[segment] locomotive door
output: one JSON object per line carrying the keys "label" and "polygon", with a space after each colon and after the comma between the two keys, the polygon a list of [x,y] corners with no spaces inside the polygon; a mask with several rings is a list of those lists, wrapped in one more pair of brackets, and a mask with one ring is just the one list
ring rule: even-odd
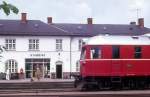
{"label": "locomotive door", "polygon": [[112,76],[120,76],[121,70],[121,61],[119,60],[120,56],[120,47],[116,45],[113,45],[112,48],[112,59],[113,57],[111,64],[111,70]]}
{"label": "locomotive door", "polygon": [[120,76],[121,74],[121,65],[120,61],[112,61],[111,70],[112,77],[113,76]]}

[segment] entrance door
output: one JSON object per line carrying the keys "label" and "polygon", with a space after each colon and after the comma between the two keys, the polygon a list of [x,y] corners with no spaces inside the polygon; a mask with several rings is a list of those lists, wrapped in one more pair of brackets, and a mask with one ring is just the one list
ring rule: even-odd
{"label": "entrance door", "polygon": [[62,77],[62,65],[60,64],[58,65],[56,65],[56,78],[61,79]]}
{"label": "entrance door", "polygon": [[36,72],[38,67],[39,68],[41,77],[45,76],[44,75],[43,70],[43,64],[41,64],[33,63],[33,69],[32,76],[35,77],[36,77]]}
{"label": "entrance door", "polygon": [[36,77],[36,72],[38,67],[41,73],[41,77],[44,78],[50,78],[49,73],[50,75],[50,59],[46,58],[42,59],[44,58],[34,59],[36,58],[32,59],[25,59],[25,66],[26,78],[29,78]]}

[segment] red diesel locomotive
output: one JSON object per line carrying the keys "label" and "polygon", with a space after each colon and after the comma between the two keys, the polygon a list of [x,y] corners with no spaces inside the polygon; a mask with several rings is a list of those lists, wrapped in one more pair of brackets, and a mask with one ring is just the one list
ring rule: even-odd
{"label": "red diesel locomotive", "polygon": [[80,74],[75,80],[75,87],[80,87],[83,89],[95,88],[95,87],[99,89],[111,89],[115,88],[120,89],[140,89],[149,88],[150,82],[150,37],[144,36],[118,36],[100,35],[102,36],[97,36],[90,38],[87,42],[82,48],[81,56],[80,61]]}

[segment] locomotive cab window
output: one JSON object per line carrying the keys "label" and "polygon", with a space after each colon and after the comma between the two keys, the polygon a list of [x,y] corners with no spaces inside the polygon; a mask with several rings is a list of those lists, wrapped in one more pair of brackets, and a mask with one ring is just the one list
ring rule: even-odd
{"label": "locomotive cab window", "polygon": [[86,48],[82,48],[80,59],[83,60],[86,58]]}
{"label": "locomotive cab window", "polygon": [[116,59],[119,58],[120,58],[120,50],[119,46],[112,46],[112,57]]}
{"label": "locomotive cab window", "polygon": [[101,58],[101,51],[99,47],[93,47],[93,49],[92,47],[90,51],[91,55],[91,59],[96,59]]}
{"label": "locomotive cab window", "polygon": [[134,51],[135,49],[134,58],[141,58],[141,47],[136,47],[135,46]]}

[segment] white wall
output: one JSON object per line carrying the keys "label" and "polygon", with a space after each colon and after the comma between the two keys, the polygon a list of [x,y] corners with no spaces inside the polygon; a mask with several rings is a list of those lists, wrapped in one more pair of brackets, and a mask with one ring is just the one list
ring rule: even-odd
{"label": "white wall", "polygon": [[[79,61],[80,55],[80,50],[78,49],[79,43],[78,45],[79,39],[81,39],[84,37],[74,37],[71,39],[70,37],[64,36],[15,36],[0,36],[0,45],[4,45],[5,47],[5,41],[6,37],[8,40],[9,38],[16,39],[16,51],[7,51],[3,53],[3,56],[0,68],[0,72],[4,72],[5,62],[10,59],[15,59],[18,63],[18,73],[20,69],[21,68],[25,69],[25,58],[38,58],[40,57],[31,56],[31,54],[44,54],[46,55],[41,57],[43,58],[49,58],[51,59],[50,66],[51,72],[55,72],[56,70],[56,62],[58,61],[62,61],[63,63],[63,72],[70,72],[70,68],[71,68],[71,72],[76,72],[76,63],[78,59]],[[39,39],[39,51],[29,51],[28,49],[29,39]],[[63,51],[59,52],[56,51],[56,39],[62,39],[63,41]],[[71,41],[71,56],[72,58],[70,63],[70,39]],[[71,66],[70,64],[71,63]]]}

